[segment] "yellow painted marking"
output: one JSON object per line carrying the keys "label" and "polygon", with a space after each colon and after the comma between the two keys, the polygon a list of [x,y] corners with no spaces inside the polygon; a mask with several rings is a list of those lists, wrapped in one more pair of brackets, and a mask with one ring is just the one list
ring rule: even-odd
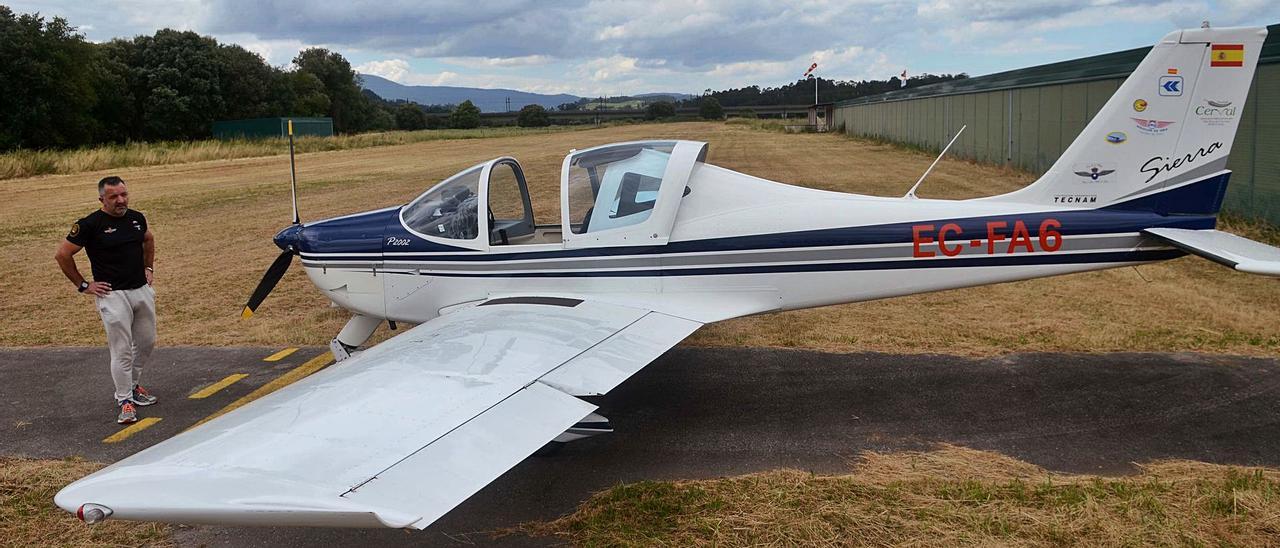
{"label": "yellow painted marking", "polygon": [[247,395],[240,398],[201,420],[187,429],[194,428],[211,420],[295,382],[323,368],[333,362],[333,357],[331,353],[325,352],[299,366],[270,381]]}
{"label": "yellow painted marking", "polygon": [[161,421],[160,417],[147,417],[140,420],[110,436],[102,440],[103,443],[117,443],[123,441],[133,435]]}
{"label": "yellow painted marking", "polygon": [[294,348],[286,348],[263,359],[263,361],[272,362],[278,361],[290,355],[298,350],[298,348]]}
{"label": "yellow painted marking", "polygon": [[248,376],[247,374],[233,374],[201,390],[190,395],[188,399],[203,399],[208,397],[244,378]]}
{"label": "yellow painted marking", "polygon": [[246,306],[242,311],[242,315],[241,316],[242,320],[250,317],[254,314],[253,310]]}

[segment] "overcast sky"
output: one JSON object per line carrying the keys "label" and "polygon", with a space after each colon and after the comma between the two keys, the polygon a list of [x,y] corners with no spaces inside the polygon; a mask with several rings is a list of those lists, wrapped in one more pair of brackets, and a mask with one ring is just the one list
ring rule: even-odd
{"label": "overcast sky", "polygon": [[983,74],[1149,45],[1171,30],[1197,26],[1206,18],[1215,26],[1280,24],[1280,0],[1093,0],[932,0],[920,2],[865,0],[770,2],[675,0],[587,0],[560,2],[513,0],[468,1],[404,0],[325,2],[290,0],[154,0],[6,2],[15,12],[65,17],[93,42],[150,33],[165,27],[194,31],[256,51],[274,65],[285,66],[300,49],[318,45],[341,52],[358,70],[407,84],[505,88],[586,96],[663,92],[691,93],[749,85],[776,86],[796,80],[812,62],[819,62],[818,75],[834,79],[882,79],[902,72]]}

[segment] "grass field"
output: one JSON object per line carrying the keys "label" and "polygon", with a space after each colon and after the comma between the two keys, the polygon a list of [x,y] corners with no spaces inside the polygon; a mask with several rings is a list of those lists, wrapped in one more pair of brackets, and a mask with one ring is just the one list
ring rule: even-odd
{"label": "grass field", "polygon": [[94,547],[143,546],[159,547],[171,546],[169,525],[112,520],[90,527],[51,503],[56,492],[71,482],[99,469],[103,465],[76,459],[58,460],[29,459],[0,456],[0,546],[61,546]]}
{"label": "grass field", "polygon": [[932,452],[887,454],[866,453],[848,476],[820,476],[791,469],[711,480],[664,482],[649,481],[617,486],[594,495],[570,515],[548,523],[529,523],[513,531],[585,546],[1102,546],[1274,546],[1280,538],[1280,470],[1232,467],[1184,461],[1145,464],[1137,476],[1111,477],[1059,475],[1002,455],[957,447],[944,447]]}
{"label": "grass field", "polygon": [[[97,208],[95,181],[110,172],[129,180],[133,207],[147,215],[157,236],[157,286],[161,345],[290,345],[327,343],[346,320],[340,310],[330,308],[296,264],[252,320],[240,321],[239,309],[277,252],[270,237],[290,220],[288,156],[280,155],[52,175],[4,181],[7,198],[0,221],[0,308],[0,346],[103,345],[103,329],[88,297],[77,294],[54,265],[53,252],[73,221]],[[703,328],[686,345],[760,345],[844,351],[928,352],[978,355],[1022,351],[1206,351],[1275,356],[1280,349],[1280,285],[1274,280],[1239,274],[1200,259],[1186,258],[1161,264],[733,320]],[[558,221],[558,175],[566,151],[616,141],[656,138],[696,139],[710,142],[709,162],[762,177],[815,188],[883,195],[901,195],[932,160],[932,156],[830,134],[780,134],[740,124],[692,122],[423,142],[299,154],[300,215],[311,220],[406,202],[436,182],[468,166],[504,154],[521,160],[535,195],[534,208],[540,222]],[[1031,182],[1028,174],[959,161],[943,161],[920,190],[923,197],[967,198],[1008,191]],[[1276,241],[1276,232],[1236,223],[1234,229]],[[82,272],[88,272],[87,261],[80,255]]]}
{"label": "grass field", "polygon": [[[177,164],[211,160],[223,160],[277,155],[287,152],[288,141],[284,138],[246,140],[218,140],[154,142],[103,145],[74,150],[21,150],[0,154],[0,179],[6,179],[53,174],[71,174],[106,169]],[[297,137],[294,148],[299,152],[313,152],[354,149],[442,140],[470,139],[539,134],[577,129],[567,125],[543,128],[496,127],[491,128],[402,131],[321,137]]]}

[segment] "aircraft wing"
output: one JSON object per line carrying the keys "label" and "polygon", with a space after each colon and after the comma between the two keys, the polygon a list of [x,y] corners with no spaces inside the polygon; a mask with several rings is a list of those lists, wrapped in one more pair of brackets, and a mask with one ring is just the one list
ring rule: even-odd
{"label": "aircraft wing", "polygon": [[1216,230],[1200,230],[1165,228],[1148,228],[1143,232],[1190,253],[1206,258],[1242,272],[1271,276],[1280,276],[1280,249],[1236,235]]}
{"label": "aircraft wing", "polygon": [[700,323],[642,309],[574,299],[535,297],[497,299],[441,316],[271,394],[145,450],[78,481],[59,492],[55,503],[72,513],[87,503],[105,506],[115,518],[186,523],[424,528],[596,409],[567,392],[595,393],[611,388],[698,328]]}

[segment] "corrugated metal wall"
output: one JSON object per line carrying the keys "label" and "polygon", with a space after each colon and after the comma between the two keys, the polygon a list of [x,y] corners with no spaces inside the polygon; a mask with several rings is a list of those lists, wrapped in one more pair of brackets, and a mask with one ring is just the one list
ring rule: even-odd
{"label": "corrugated metal wall", "polygon": [[[1047,170],[1124,81],[1124,76],[1063,83],[980,92],[982,78],[964,86],[977,89],[933,96],[917,91],[917,97],[881,100],[871,97],[841,103],[835,108],[834,125],[851,135],[876,138],[939,151],[962,125],[969,126],[947,155],[985,162],[1011,165],[1039,174]],[[1257,69],[1233,147],[1228,167],[1234,171],[1223,208],[1228,212],[1280,224],[1280,63],[1264,61]],[[1019,71],[997,75],[1006,82]],[[1088,62],[1087,58],[1063,64]]]}

